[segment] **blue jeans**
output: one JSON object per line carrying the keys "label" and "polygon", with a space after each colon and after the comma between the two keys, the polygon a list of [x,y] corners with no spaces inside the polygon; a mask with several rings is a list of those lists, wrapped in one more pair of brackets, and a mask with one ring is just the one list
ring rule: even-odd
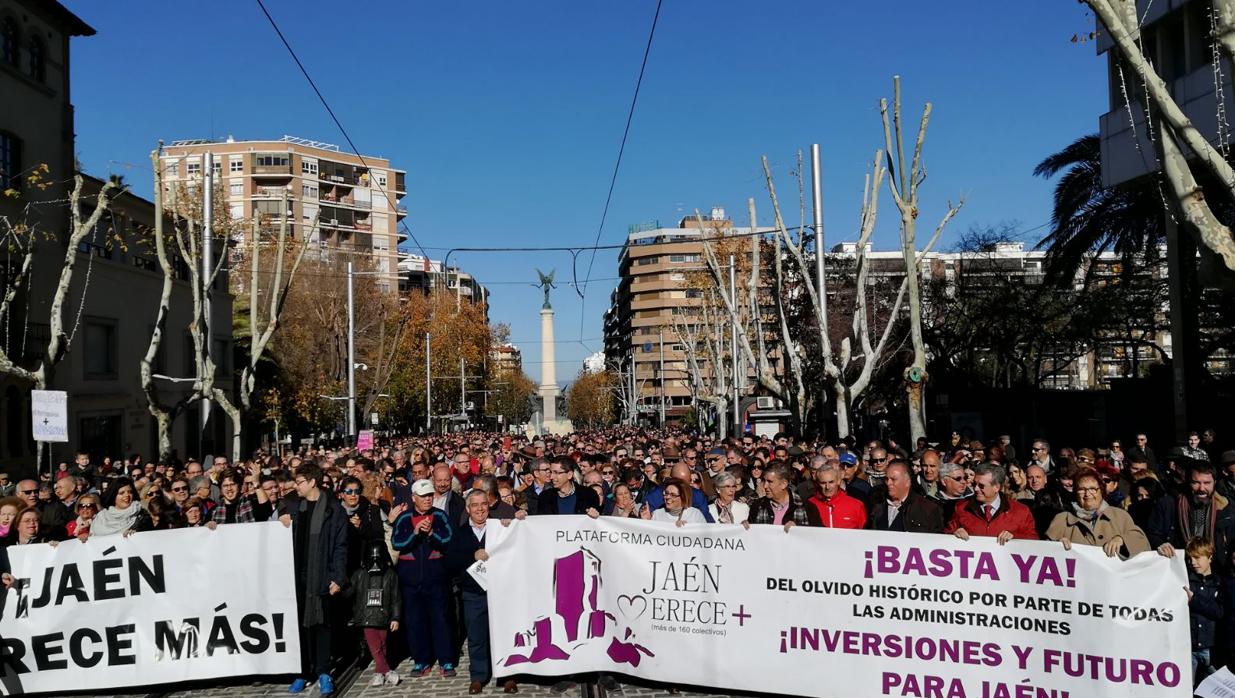
{"label": "blue jeans", "polygon": [[470,680],[474,682],[487,683],[492,677],[490,657],[488,611],[487,606],[487,594],[471,592],[464,590],[462,594],[464,621],[467,629],[467,639],[470,661],[469,668]]}
{"label": "blue jeans", "polygon": [[1199,650],[1194,650],[1191,655],[1192,659],[1193,683],[1196,686],[1214,671],[1210,658],[1210,648]]}

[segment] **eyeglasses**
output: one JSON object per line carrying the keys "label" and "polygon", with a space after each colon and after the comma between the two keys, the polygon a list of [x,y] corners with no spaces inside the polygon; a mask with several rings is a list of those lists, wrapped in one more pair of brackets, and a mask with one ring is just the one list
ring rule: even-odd
{"label": "eyeglasses", "polygon": [[561,470],[551,470],[550,473],[554,475],[563,475],[568,474],[567,471]]}
{"label": "eyeglasses", "polygon": [[20,494],[29,496],[32,495],[36,495],[38,491],[37,489],[29,489],[27,490],[20,490],[19,492]]}
{"label": "eyeglasses", "polygon": [[342,490],[343,495],[356,495],[361,494],[362,490],[357,488],[347,488]]}
{"label": "eyeglasses", "polygon": [[667,498],[671,497],[678,498],[682,498],[680,494],[674,491],[665,491],[663,496],[667,499]]}
{"label": "eyeglasses", "polygon": [[964,475],[958,476],[949,476],[945,479],[950,479],[957,482],[963,483],[967,481],[968,477]]}
{"label": "eyeglasses", "polygon": [[172,492],[187,492],[189,488],[182,486],[173,486],[171,489]]}
{"label": "eyeglasses", "polygon": [[1079,487],[1081,488],[1076,488],[1076,492],[1084,494],[1086,493],[1091,494],[1096,494],[1101,492],[1100,488],[1094,487]]}
{"label": "eyeglasses", "polygon": [[97,510],[97,505],[90,503],[84,503],[80,504],[76,507],[80,510],[88,509]]}
{"label": "eyeglasses", "polygon": [[304,485],[308,483],[307,479],[297,479],[294,481],[297,486]]}

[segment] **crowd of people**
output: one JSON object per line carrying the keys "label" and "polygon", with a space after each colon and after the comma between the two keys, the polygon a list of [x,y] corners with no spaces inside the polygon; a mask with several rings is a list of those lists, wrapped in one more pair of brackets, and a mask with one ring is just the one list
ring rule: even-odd
{"label": "crowd of people", "polygon": [[[1055,448],[1045,439],[1034,440],[1022,457],[1006,435],[987,445],[953,432],[946,443],[842,440],[834,442],[747,435],[721,440],[689,433],[622,428],[535,439],[475,432],[386,440],[367,450],[306,448],[281,456],[260,452],[241,464],[222,456],[184,462],[100,459],[86,452],[39,479],[14,481],[0,472],[0,545],[47,544],[155,530],[279,521],[292,529],[303,670],[289,691],[333,693],[332,661],[348,643],[363,643],[372,658],[371,686],[399,684],[391,633],[402,634],[410,677],[455,676],[465,642],[469,660],[469,693],[478,694],[491,680],[486,592],[465,570],[486,558],[486,529],[531,515],[613,516],[685,524],[804,526],[995,537],[1001,545],[1022,538],[1101,547],[1107,556],[1125,559],[1153,549],[1163,556],[1186,555],[1189,572],[1188,596],[1195,682],[1235,657],[1235,627],[1226,622],[1234,596],[1235,450],[1223,450],[1212,429],[1158,455],[1142,433],[1128,449],[1117,440],[1102,448]],[[517,682],[506,680],[501,690],[517,693]]]}

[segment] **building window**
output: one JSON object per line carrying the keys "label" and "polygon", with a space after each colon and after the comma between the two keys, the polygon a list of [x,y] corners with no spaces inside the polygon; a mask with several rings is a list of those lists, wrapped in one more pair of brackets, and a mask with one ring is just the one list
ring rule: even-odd
{"label": "building window", "polygon": [[259,167],[286,167],[289,161],[287,154],[256,154],[254,158],[255,165]]}
{"label": "building window", "polygon": [[200,175],[201,169],[201,164],[197,162],[187,162],[186,172],[188,176]]}
{"label": "building window", "polygon": [[21,187],[21,140],[11,134],[0,131],[0,190],[13,189],[18,191]]}
{"label": "building window", "polygon": [[168,165],[166,172],[168,177],[175,178],[179,176],[179,168],[178,163],[172,163]]}
{"label": "building window", "polygon": [[20,55],[19,51],[20,37],[16,22],[9,17],[0,22],[0,60],[14,67],[20,67]]}
{"label": "building window", "polygon": [[45,46],[40,38],[32,35],[28,44],[29,72],[30,76],[35,80],[41,83],[45,81],[46,75],[46,62],[45,58],[46,54]]}
{"label": "building window", "polygon": [[318,164],[316,161],[302,160],[302,173],[305,174],[315,176],[318,174]]}
{"label": "building window", "polygon": [[317,184],[302,184],[302,196],[308,198],[317,198],[319,190]]}
{"label": "building window", "polygon": [[229,184],[229,196],[235,197],[239,197],[243,196],[243,184]]}
{"label": "building window", "polygon": [[123,425],[123,418],[121,414],[81,417],[79,421],[79,427],[78,448],[83,451],[93,456],[95,460],[100,460],[104,455],[124,453],[121,441],[124,434]]}
{"label": "building window", "polygon": [[384,189],[387,185],[387,175],[378,173],[376,177],[376,180],[379,187]]}
{"label": "building window", "polygon": [[221,166],[222,164],[220,160],[214,160],[212,163],[212,175],[216,177],[221,176]]}
{"label": "building window", "polygon": [[84,350],[84,375],[86,379],[102,380],[115,379],[117,375],[117,325],[115,320],[96,318],[86,318]]}
{"label": "building window", "polygon": [[243,161],[240,159],[231,159],[229,165],[229,172],[234,173],[239,173],[243,172]]}

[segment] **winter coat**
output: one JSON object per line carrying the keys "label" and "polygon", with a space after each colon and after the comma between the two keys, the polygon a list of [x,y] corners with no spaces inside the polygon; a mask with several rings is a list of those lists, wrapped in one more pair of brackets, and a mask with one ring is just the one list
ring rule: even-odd
{"label": "winter coat", "polygon": [[[594,508],[599,512],[601,508],[599,495],[591,488],[580,485],[576,485],[574,489],[575,497],[575,504],[573,514],[580,515],[585,515],[588,509]],[[554,515],[559,514],[558,507],[559,496],[557,487],[547,487],[540,493],[535,513],[539,515]]]}
{"label": "winter coat", "polygon": [[1034,518],[1028,507],[1016,500],[1001,495],[998,508],[993,511],[991,518],[987,519],[982,504],[975,499],[968,500],[955,508],[951,519],[945,529],[945,533],[952,533],[963,527],[970,535],[996,537],[1004,531],[1010,531],[1015,539],[1032,540],[1038,539]]}
{"label": "winter coat", "polygon": [[358,569],[352,574],[347,592],[352,598],[351,625],[360,627],[387,628],[392,620],[399,620],[402,616],[402,602],[398,576],[392,568],[388,567],[380,572],[374,573],[366,569]]}
{"label": "winter coat", "polygon": [[1130,515],[1125,510],[1102,503],[1097,517],[1092,523],[1081,519],[1074,511],[1064,511],[1056,515],[1045,535],[1047,539],[1057,541],[1067,539],[1075,544],[1102,546],[1117,536],[1123,539],[1122,557],[1128,558],[1150,549],[1150,542],[1143,531],[1135,525]]}
{"label": "winter coat", "polygon": [[[1190,530],[1182,530],[1179,523],[1180,507],[1188,508],[1188,495],[1164,496],[1151,515],[1145,531],[1151,545],[1156,548],[1165,543],[1169,543],[1178,550],[1183,550],[1192,537]],[[1214,517],[1210,524],[1213,531],[1212,540],[1214,547],[1213,564],[1217,573],[1221,575],[1229,572],[1232,568],[1230,556],[1232,552],[1232,538],[1235,534],[1235,516],[1226,499],[1217,493],[1213,495]]]}
{"label": "winter coat", "polygon": [[360,568],[364,554],[371,543],[384,541],[385,536],[382,513],[379,507],[370,503],[367,499],[362,496],[354,513],[359,519],[360,523],[359,527],[352,525],[350,517],[344,507],[344,515],[347,520],[347,538],[348,544],[347,569],[350,573]]}
{"label": "winter coat", "polygon": [[1224,606],[1221,591],[1221,582],[1217,575],[1213,574],[1202,577],[1193,571],[1189,571],[1189,588],[1192,593],[1192,598],[1189,603],[1191,638],[1193,650],[1203,650],[1212,648],[1215,644],[1215,633],[1217,622],[1224,617]]}
{"label": "winter coat", "polygon": [[[342,588],[349,582],[346,570],[347,548],[347,537],[346,528],[348,524],[342,507],[337,500],[324,490],[320,496],[326,501],[326,506],[319,543],[323,548],[317,559],[318,571],[308,570],[309,577],[319,579],[320,587],[305,591],[322,595],[328,595],[330,581]],[[289,507],[285,513],[291,517],[294,537],[298,526],[310,527],[313,502],[305,500],[306,507],[303,512],[300,506]],[[308,550],[294,549],[298,568],[300,557],[308,555]]]}
{"label": "winter coat", "polygon": [[811,526],[847,529],[861,529],[865,527],[866,521],[866,507],[861,501],[841,490],[829,500],[825,500],[821,494],[815,494],[806,501],[807,516]]}
{"label": "winter coat", "polygon": [[944,529],[944,521],[942,511],[937,503],[919,494],[910,492],[901,508],[896,520],[889,525],[888,520],[888,505],[885,497],[880,497],[870,510],[866,525],[867,530],[902,531],[920,533],[942,533]]}
{"label": "winter coat", "polygon": [[[455,532],[444,511],[432,507],[427,513],[420,514],[412,510],[406,511],[397,518],[392,528],[391,543],[398,553],[400,575],[408,585],[443,583],[448,577],[445,561],[445,555]],[[426,516],[431,517],[432,527],[428,534],[416,533],[416,523]]]}

